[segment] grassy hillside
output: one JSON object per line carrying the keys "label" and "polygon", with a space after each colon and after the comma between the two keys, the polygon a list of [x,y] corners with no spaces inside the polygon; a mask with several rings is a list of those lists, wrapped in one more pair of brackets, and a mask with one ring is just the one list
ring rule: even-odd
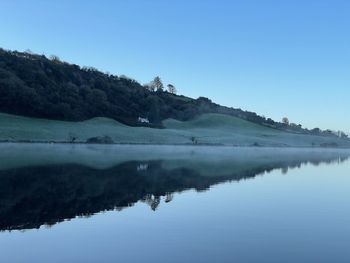
{"label": "grassy hillside", "polygon": [[[127,77],[104,73],[92,67],[83,67],[65,62],[54,56],[50,58],[29,52],[7,51],[0,48],[0,112],[29,117],[63,121],[83,121],[98,117],[106,117],[130,126],[142,126],[162,128],[162,122],[170,118],[182,121],[192,120],[203,114],[214,113],[232,116],[264,126],[285,131],[297,132],[303,134],[330,136],[337,137],[330,130],[324,131],[317,128],[309,130],[299,125],[287,122],[281,123],[248,111],[219,105],[204,97],[195,99],[171,93],[160,86],[156,89],[151,85],[142,85],[136,81]],[[146,124],[138,122],[139,117],[148,118],[150,123]]]}
{"label": "grassy hillside", "polygon": [[120,76],[103,73],[92,67],[82,67],[61,61],[56,56],[49,59],[44,56],[26,52],[6,51],[0,48],[0,112],[30,117],[69,121],[82,121],[97,117],[107,117],[131,126],[139,126],[138,117],[148,118],[151,123],[147,126],[159,127],[162,121],[168,118],[172,118],[180,120],[188,120],[205,113],[222,113],[240,117],[254,122],[271,124],[285,128],[277,123],[266,119],[254,113],[232,108],[225,107],[214,103],[210,100],[202,97],[195,99],[170,93],[163,88],[153,88],[148,85],[142,85],[136,81],[125,76]]}
{"label": "grassy hillside", "polygon": [[114,120],[106,118],[94,118],[86,121],[78,122],[73,122],[49,120],[17,116],[2,113],[0,116],[0,141],[10,141],[14,142],[19,141],[46,142],[69,142],[72,136],[77,137],[76,142],[86,142],[90,137],[105,136],[110,136],[115,143],[165,144],[202,144],[244,146],[290,146],[301,147],[320,146],[326,144],[335,144],[341,147],[350,147],[350,141],[343,139],[332,137],[305,135],[290,133],[270,128],[263,126],[231,116],[218,114],[204,114],[193,120],[184,122],[171,119],[163,121],[164,129],[156,129],[144,127],[133,127],[122,124]]}

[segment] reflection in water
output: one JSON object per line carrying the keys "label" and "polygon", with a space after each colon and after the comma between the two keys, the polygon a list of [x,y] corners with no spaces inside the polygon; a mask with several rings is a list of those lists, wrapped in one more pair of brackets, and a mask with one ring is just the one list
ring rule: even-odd
{"label": "reflection in water", "polygon": [[[195,151],[181,150],[181,152],[164,153],[164,149],[158,149],[158,154],[154,154],[152,158],[145,158],[146,154],[135,154],[135,159],[130,158],[124,159],[113,158],[113,153],[103,153],[114,161],[102,168],[97,165],[88,165],[88,158],[85,163],[64,161],[60,163],[40,162],[40,158],[28,164],[23,165],[25,158],[21,155],[12,155],[11,166],[0,169],[0,230],[7,230],[38,228],[43,225],[50,225],[79,216],[88,216],[101,211],[116,209],[120,210],[141,201],[149,205],[152,210],[156,210],[161,201],[167,203],[173,200],[174,193],[190,189],[201,191],[209,189],[212,185],[224,182],[253,178],[258,175],[280,168],[285,175],[291,169],[309,163],[316,165],[323,163],[342,162],[348,159],[349,153],[345,151],[337,151],[324,153],[320,152],[301,150],[297,152],[289,150],[284,151],[247,149],[242,150],[238,149],[229,151],[217,158],[217,154],[202,156],[198,147]],[[68,153],[77,160],[81,160],[80,156],[81,152]],[[96,161],[97,157],[100,150],[90,157]]]}

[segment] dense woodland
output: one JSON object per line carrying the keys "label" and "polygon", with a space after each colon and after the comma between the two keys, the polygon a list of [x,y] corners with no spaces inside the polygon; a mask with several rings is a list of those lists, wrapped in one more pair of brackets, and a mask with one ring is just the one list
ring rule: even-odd
{"label": "dense woodland", "polygon": [[[143,85],[134,80],[124,76],[119,76],[103,73],[92,67],[81,67],[77,65],[63,62],[56,56],[47,57],[43,55],[34,54],[30,51],[26,52],[9,51],[0,49],[0,112],[26,116],[71,121],[79,121],[97,117],[109,117],[128,125],[146,125],[161,128],[161,121],[168,118],[172,118],[180,120],[188,120],[204,113],[220,113],[235,116],[259,124],[293,132],[333,136],[338,136],[330,131],[322,131],[318,128],[311,130],[303,129],[300,125],[292,124],[286,119],[281,122],[276,122],[271,119],[260,116],[255,113],[233,108],[224,107],[214,103],[207,98],[201,97],[194,99],[174,94],[177,90],[170,83],[166,91],[159,77],[149,84]],[[138,122],[139,117],[150,119],[148,124]]]}

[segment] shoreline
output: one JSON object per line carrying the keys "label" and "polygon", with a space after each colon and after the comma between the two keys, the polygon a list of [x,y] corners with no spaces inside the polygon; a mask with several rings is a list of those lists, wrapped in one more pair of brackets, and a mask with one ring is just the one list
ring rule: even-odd
{"label": "shoreline", "polygon": [[82,145],[87,146],[85,145],[100,146],[116,146],[120,145],[141,146],[179,146],[202,147],[216,147],[239,148],[269,148],[290,149],[294,148],[299,149],[341,149],[350,150],[350,147],[339,146],[335,147],[319,146],[306,146],[308,145],[303,146],[283,145],[240,145],[218,144],[212,144],[208,143],[208,144],[201,143],[193,144],[189,143],[185,144],[176,143],[172,144],[152,143],[129,143],[125,142],[103,143],[96,143],[78,142],[56,141],[8,141],[0,140],[0,145],[13,144],[20,144],[27,145],[31,144],[40,145],[40,144],[45,145],[72,145],[70,146],[78,145]]}

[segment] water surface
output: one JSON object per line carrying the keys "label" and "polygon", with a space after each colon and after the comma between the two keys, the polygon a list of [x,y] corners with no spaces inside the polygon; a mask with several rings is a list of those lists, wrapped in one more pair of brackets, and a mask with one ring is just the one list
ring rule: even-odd
{"label": "water surface", "polygon": [[0,148],[0,262],[350,262],[350,224],[350,207],[349,150],[249,148],[211,147],[119,146],[2,144]]}

